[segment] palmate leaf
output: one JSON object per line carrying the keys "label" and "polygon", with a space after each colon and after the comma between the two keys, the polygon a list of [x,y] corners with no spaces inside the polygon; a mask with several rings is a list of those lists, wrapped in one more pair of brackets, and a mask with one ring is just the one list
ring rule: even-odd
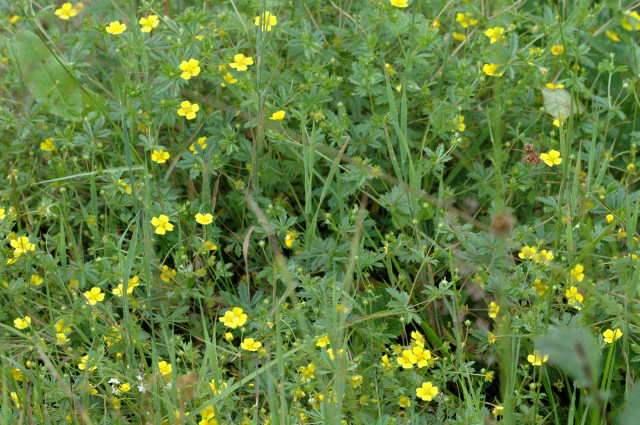
{"label": "palmate leaf", "polygon": [[70,76],[37,35],[29,31],[21,31],[16,35],[17,53],[18,61],[25,83],[35,98],[43,107],[46,111],[67,120],[76,121],[82,119],[82,94],[74,79]]}

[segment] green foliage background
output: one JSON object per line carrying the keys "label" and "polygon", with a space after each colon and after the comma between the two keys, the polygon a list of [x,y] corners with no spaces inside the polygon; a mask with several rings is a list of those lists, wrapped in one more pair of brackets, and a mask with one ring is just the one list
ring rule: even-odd
{"label": "green foliage background", "polygon": [[[508,424],[633,424],[638,398],[634,388],[640,349],[638,345],[637,263],[639,54],[637,5],[608,1],[411,1],[405,9],[384,1],[87,1],[70,20],[54,14],[63,5],[17,1],[1,4],[0,213],[0,360],[2,365],[0,423],[149,424],[199,423]],[[397,357],[421,344],[433,356],[427,367],[399,368]],[[226,328],[218,319],[235,306],[243,309],[249,320],[237,329]],[[179,65],[192,57],[200,62],[200,74],[183,80]],[[16,258],[12,240],[25,235],[36,248]],[[201,107],[194,121],[176,114],[185,99]],[[523,246],[554,253],[550,262],[525,258]],[[150,220],[167,215],[175,229],[159,236]],[[278,18],[270,31],[260,31],[254,20],[267,11]],[[428,381],[440,389],[432,401],[422,400],[415,391]],[[140,32],[139,18],[157,14],[160,24],[149,33]],[[243,73],[229,67],[239,52],[255,62]],[[104,28],[115,19],[128,25],[123,34],[109,35]],[[91,306],[84,293],[97,286],[107,296]],[[563,161],[550,167],[539,156],[553,149]],[[538,349],[550,359],[538,367],[526,359]],[[621,329],[622,337],[609,345],[602,337],[605,330]],[[245,337],[263,343],[256,353],[240,348]],[[62,343],[56,335],[58,321],[72,326]],[[502,27],[504,35],[492,44],[485,30]],[[151,160],[158,149],[171,154],[166,164]],[[134,291],[126,298],[112,293],[119,283]],[[211,225],[196,223],[196,213],[212,213]],[[305,379],[300,367],[316,366],[314,379]],[[29,328],[14,327],[15,318],[31,317]],[[574,286],[584,299],[579,303],[566,294]],[[487,63],[499,66],[494,77],[483,71]],[[173,367],[164,377],[158,365],[163,360]],[[286,113],[284,120],[269,119],[280,109]],[[576,266],[583,265],[585,278],[576,279]],[[326,334],[329,347],[315,345]],[[86,354],[89,368],[77,368]],[[132,387],[124,392],[113,379]],[[56,149],[41,148],[47,138]],[[140,287],[128,287],[137,275]],[[492,301],[500,309],[490,317]]]}

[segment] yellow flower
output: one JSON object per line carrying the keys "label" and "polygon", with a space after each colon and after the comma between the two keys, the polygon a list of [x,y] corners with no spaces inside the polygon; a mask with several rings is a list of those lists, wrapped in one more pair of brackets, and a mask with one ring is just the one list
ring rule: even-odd
{"label": "yellow flower", "polygon": [[37,286],[41,285],[43,283],[43,279],[41,276],[34,274],[33,273],[30,277],[30,284]]}
{"label": "yellow flower", "polygon": [[392,75],[396,74],[396,71],[391,64],[387,63],[385,63],[385,67],[387,71],[388,75]]}
{"label": "yellow flower", "polygon": [[302,376],[302,380],[305,381],[313,379],[315,379],[314,371],[316,369],[314,364],[313,363],[309,363],[307,367],[303,366],[299,368],[299,372],[300,372]]}
{"label": "yellow flower", "polygon": [[[277,20],[276,16],[267,11],[260,16],[255,17],[254,22],[256,26],[261,27],[261,31],[271,31],[271,28],[277,24]],[[262,22],[262,26],[260,25]]]}
{"label": "yellow flower", "polygon": [[544,153],[540,154],[540,158],[544,163],[550,167],[554,165],[558,165],[562,163],[562,159],[560,156],[560,152],[557,151],[552,149],[548,153]]}
{"label": "yellow flower", "polygon": [[51,138],[46,138],[45,141],[40,144],[40,149],[44,151],[51,152],[56,150],[55,146]]}
{"label": "yellow flower", "polygon": [[605,33],[607,37],[611,40],[615,42],[619,42],[621,41],[619,37],[615,32],[608,30],[606,30]]}
{"label": "yellow flower", "polygon": [[360,386],[363,381],[363,377],[360,375],[354,375],[350,378],[353,389],[354,388],[358,388]]}
{"label": "yellow flower", "polygon": [[621,330],[619,329],[611,330],[613,329],[607,329],[607,330],[603,332],[604,342],[610,344],[621,337],[623,334]]}
{"label": "yellow flower", "polygon": [[[215,396],[216,395],[221,394],[223,390],[227,388],[227,382],[222,382],[218,388],[215,381],[215,377],[210,381],[209,385]],[[210,413],[208,413],[207,416],[210,416]],[[203,415],[204,413],[206,411],[203,411]]]}
{"label": "yellow flower", "polygon": [[424,335],[423,335],[418,331],[412,331],[411,334],[412,341],[411,344],[413,346],[417,346],[424,347],[425,341]]}
{"label": "yellow flower", "polygon": [[470,17],[469,13],[457,13],[456,16],[456,20],[460,25],[463,28],[469,28],[467,27],[472,26],[477,25],[478,21]]}
{"label": "yellow flower", "polygon": [[491,332],[488,333],[487,339],[490,344],[494,344],[495,343],[497,339],[495,335]]}
{"label": "yellow flower", "polygon": [[100,302],[104,300],[105,296],[106,295],[100,291],[102,290],[98,287],[94,287],[90,290],[85,292],[84,295],[87,299],[90,305],[94,305],[98,302]]}
{"label": "yellow flower", "polygon": [[171,278],[172,278],[177,274],[176,270],[172,269],[166,265],[165,264],[162,268],[161,279],[165,282],[170,282]]}
{"label": "yellow flower", "polygon": [[[128,294],[132,293],[133,289],[138,286],[139,286],[139,276],[135,275],[128,279],[127,292]],[[121,277],[120,281],[122,284],[123,280]]]}
{"label": "yellow flower", "polygon": [[23,330],[29,327],[32,321],[31,317],[27,316],[23,317],[25,318],[18,318],[14,319],[14,325],[17,329],[22,330]]}
{"label": "yellow flower", "polygon": [[166,376],[171,375],[172,371],[172,365],[169,363],[165,361],[160,361],[158,364],[158,369],[161,374],[166,377]]}
{"label": "yellow flower", "polygon": [[581,264],[577,264],[571,271],[570,273],[571,281],[573,281],[582,282],[584,278],[584,268]]}
{"label": "yellow flower", "polygon": [[500,405],[496,405],[492,410],[492,414],[495,416],[498,416],[503,414],[504,412],[504,407]]}
{"label": "yellow flower", "polygon": [[192,104],[188,101],[182,101],[180,107],[177,112],[179,116],[185,116],[187,120],[190,120],[196,118],[196,114],[199,110],[199,105],[196,103]]}
{"label": "yellow flower", "polygon": [[553,46],[551,50],[552,54],[557,56],[558,55],[562,54],[564,51],[564,47],[565,46],[556,44],[556,45]]}
{"label": "yellow flower", "polygon": [[276,112],[275,112],[271,115],[270,120],[277,121],[284,119],[286,113],[284,110],[280,110]]}
{"label": "yellow flower", "polygon": [[235,307],[231,310],[225,312],[224,316],[218,319],[226,326],[232,329],[242,326],[246,323],[248,316],[244,313],[242,308],[238,307]]}
{"label": "yellow flower", "polygon": [[[123,284],[121,282],[117,287],[112,290],[113,295],[115,295],[118,297],[122,297],[122,296],[124,292]],[[131,293],[133,289],[134,288],[129,288],[127,289],[127,293]],[[130,289],[132,290],[130,291],[129,289]]]}
{"label": "yellow flower", "polygon": [[119,178],[118,183],[122,188],[121,190],[123,190],[126,194],[131,195],[132,193],[132,188],[124,181],[120,179]]}
{"label": "yellow flower", "polygon": [[288,247],[286,248],[291,248],[296,238],[296,232],[294,231],[288,231],[285,237],[285,245]]}
{"label": "yellow flower", "polygon": [[[328,348],[327,351],[328,354],[332,360],[336,357],[335,356],[332,349],[330,348]],[[337,353],[340,357],[341,356],[344,350],[343,349],[339,349],[338,351],[337,349]]]}
{"label": "yellow flower", "polygon": [[606,222],[609,224],[613,222],[614,218],[614,215],[612,214],[607,214],[605,218],[606,218]]}
{"label": "yellow flower", "polygon": [[224,336],[226,341],[229,342],[231,342],[234,338],[233,334],[230,332],[226,332]]}
{"label": "yellow flower", "polygon": [[190,145],[189,149],[192,153],[197,154],[198,154],[198,152],[195,146],[197,142],[203,152],[206,149],[207,145],[206,141],[207,137],[200,137],[195,142]]}
{"label": "yellow flower", "polygon": [[495,319],[500,309],[500,306],[498,305],[493,301],[490,304],[490,310],[489,317]]}
{"label": "yellow flower", "polygon": [[26,252],[35,250],[35,245],[29,242],[28,236],[20,236],[15,239],[11,240],[10,245],[14,250],[14,256],[17,257]]}
{"label": "yellow flower", "polygon": [[[18,381],[22,381],[24,380],[24,376],[23,371],[17,368],[13,368],[11,372],[14,379]],[[27,378],[27,381],[29,381],[29,378]]]}
{"label": "yellow flower", "polygon": [[536,291],[539,295],[543,295],[546,291],[548,288],[548,286],[542,283],[543,282],[539,279],[535,279],[534,282],[533,286]]}
{"label": "yellow flower", "polygon": [[125,393],[131,390],[131,388],[130,384],[126,383],[122,383],[124,384],[120,385],[119,390],[124,393]]}
{"label": "yellow flower", "polygon": [[151,224],[156,227],[155,232],[156,234],[163,235],[167,232],[171,232],[174,228],[173,224],[170,223],[169,219],[166,215],[162,214],[158,217],[152,217]]}
{"label": "yellow flower", "polygon": [[392,5],[399,8],[404,8],[408,7],[408,0],[390,0],[391,5]]}
{"label": "yellow flower", "polygon": [[16,405],[16,409],[17,407],[18,409],[22,407],[19,397],[16,392],[10,392],[10,395]]}
{"label": "yellow flower", "polygon": [[[622,18],[621,22],[624,29],[629,31],[636,30],[640,29],[640,14],[635,11],[627,11],[622,12],[626,15],[625,17]],[[630,21],[626,16],[633,17]]]}
{"label": "yellow flower", "polygon": [[[82,371],[86,370],[86,368],[88,361],[88,355],[86,355],[81,358],[81,362],[78,365],[78,369]],[[96,370],[97,368],[97,366],[95,364],[93,367],[92,365],[89,369],[90,372]],[[96,392],[92,392],[93,394],[97,393],[97,390]]]}
{"label": "yellow flower", "polygon": [[262,345],[260,341],[254,341],[254,339],[252,338],[245,338],[243,342],[241,344],[241,348],[245,350],[254,352],[258,350]]}
{"label": "yellow flower", "polygon": [[60,345],[64,345],[65,343],[69,342],[69,340],[65,334],[66,333],[56,333],[56,342]]}
{"label": "yellow flower", "polygon": [[464,123],[465,117],[461,115],[459,117],[458,115],[455,125],[458,132],[462,132],[466,129],[466,125]]}
{"label": "yellow flower", "polygon": [[252,58],[250,57],[245,57],[244,54],[238,54],[234,55],[234,62],[230,63],[229,64],[230,67],[240,72],[245,71],[248,69],[247,65],[253,65],[254,63]]}
{"label": "yellow flower", "polygon": [[550,82],[551,83],[547,83],[546,86],[548,89],[553,91],[557,89],[561,89],[565,87],[564,84],[560,84],[554,85],[554,83]]}
{"label": "yellow flower", "polygon": [[566,289],[565,293],[567,300],[568,305],[577,309],[578,310],[582,310],[581,304],[584,300],[582,294],[578,293],[576,286],[571,286],[570,288]]}
{"label": "yellow flower", "polygon": [[6,211],[4,208],[0,208],[0,220],[4,220]]}
{"label": "yellow flower", "polygon": [[67,20],[71,17],[73,17],[77,15],[78,11],[77,9],[73,7],[71,3],[64,3],[61,8],[55,10],[55,15],[57,15],[60,19]]}
{"label": "yellow flower", "polygon": [[406,408],[411,406],[411,404],[410,399],[406,396],[400,396],[398,403],[401,408]]}
{"label": "yellow flower", "polygon": [[210,241],[206,241],[203,245],[203,247],[209,250],[209,251],[213,251],[217,250],[217,246],[213,243]]}
{"label": "yellow flower", "polygon": [[[227,84],[234,84],[238,81],[231,73],[227,72],[225,76],[223,78]],[[225,84],[223,83],[220,84],[222,85],[220,86],[225,87]]]}
{"label": "yellow flower", "polygon": [[188,80],[192,77],[197,76],[200,72],[199,61],[192,58],[187,61],[182,61],[178,68],[182,71],[181,78]]}
{"label": "yellow flower", "polygon": [[490,44],[492,44],[500,40],[504,37],[504,28],[497,26],[493,28],[489,28],[485,31],[485,35],[490,38]]}
{"label": "yellow flower", "polygon": [[385,354],[381,357],[381,361],[382,367],[387,371],[389,371],[394,368],[393,367],[387,354]]}
{"label": "yellow flower", "polygon": [[414,353],[412,350],[402,350],[402,356],[397,357],[397,363],[402,367],[405,369],[411,369],[418,362],[418,358]]}
{"label": "yellow flower", "polygon": [[429,361],[432,357],[430,351],[425,349],[421,346],[414,346],[412,352],[416,358],[416,363],[418,368],[422,368],[429,365]]}
{"label": "yellow flower", "polygon": [[425,401],[431,401],[438,393],[438,387],[434,386],[431,382],[424,382],[422,386],[416,389],[416,395],[420,398]]}
{"label": "yellow flower", "polygon": [[204,214],[198,213],[195,216],[196,221],[200,224],[205,225],[211,224],[213,220],[213,215],[209,213]]}
{"label": "yellow flower", "polygon": [[549,262],[550,261],[554,259],[554,255],[552,251],[548,251],[543,249],[535,254],[532,259],[537,263],[548,264]]}
{"label": "yellow flower", "polygon": [[62,332],[62,333],[71,331],[71,325],[69,324],[65,324],[65,323],[64,319],[59,319],[54,325],[57,331],[58,332]]}
{"label": "yellow flower", "polygon": [[322,337],[316,342],[316,346],[321,348],[327,346],[330,342],[330,341],[327,335],[326,335]]}
{"label": "yellow flower", "polygon": [[166,163],[166,160],[170,158],[170,154],[162,149],[158,150],[154,149],[152,153],[151,158],[155,163],[161,164]]}
{"label": "yellow flower", "polygon": [[459,33],[454,31],[453,33],[452,31],[452,36],[455,40],[459,41],[463,41],[467,39],[466,35]]}
{"label": "yellow flower", "polygon": [[142,17],[139,21],[139,24],[142,26],[141,31],[147,33],[151,32],[152,29],[157,27],[159,23],[159,18],[155,15],[150,15],[146,18]]}
{"label": "yellow flower", "polygon": [[501,77],[504,73],[504,71],[499,73],[495,72],[499,69],[499,65],[492,63],[489,64],[484,64],[483,68],[483,72],[488,75],[490,76]]}
{"label": "yellow flower", "polygon": [[112,21],[106,28],[106,32],[113,35],[117,35],[123,33],[126,29],[127,28],[125,24],[122,24],[118,21]]}
{"label": "yellow flower", "polygon": [[527,358],[528,362],[535,366],[541,366],[542,364],[547,362],[549,356],[547,355],[542,356],[540,352],[536,350],[534,350],[533,354],[529,354]]}

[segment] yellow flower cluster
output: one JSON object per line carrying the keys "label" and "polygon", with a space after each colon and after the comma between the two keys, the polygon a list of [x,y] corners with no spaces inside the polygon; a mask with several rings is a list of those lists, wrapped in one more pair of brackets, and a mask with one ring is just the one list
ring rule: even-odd
{"label": "yellow flower cluster", "polygon": [[518,256],[521,260],[533,260],[539,264],[547,264],[554,259],[554,255],[552,251],[548,251],[544,249],[539,251],[537,247],[533,246],[524,246]]}

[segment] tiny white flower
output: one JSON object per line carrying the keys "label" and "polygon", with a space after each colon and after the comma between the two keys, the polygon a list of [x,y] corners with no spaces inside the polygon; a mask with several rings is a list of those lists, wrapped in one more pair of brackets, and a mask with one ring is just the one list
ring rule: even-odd
{"label": "tiny white flower", "polygon": [[139,392],[144,393],[146,392],[146,390],[144,386],[143,385],[139,385],[137,388]]}
{"label": "tiny white flower", "polygon": [[143,379],[142,375],[138,375],[137,378],[139,381],[142,381]]}
{"label": "tiny white flower", "polygon": [[172,388],[172,382],[168,382],[166,385],[167,388],[170,389]]}
{"label": "tiny white flower", "polygon": [[120,382],[117,378],[111,378],[108,382],[109,384],[113,384],[117,385],[121,383]]}
{"label": "tiny white flower", "polygon": [[119,394],[119,390],[115,387],[113,387],[112,386],[111,391],[114,395],[118,395]]}

